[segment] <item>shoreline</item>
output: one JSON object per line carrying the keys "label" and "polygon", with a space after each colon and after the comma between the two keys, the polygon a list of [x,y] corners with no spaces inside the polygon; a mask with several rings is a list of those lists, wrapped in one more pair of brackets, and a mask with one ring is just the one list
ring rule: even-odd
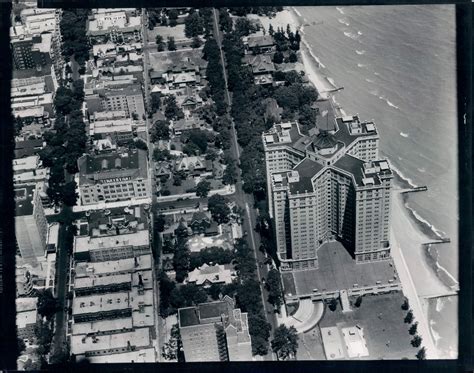
{"label": "shoreline", "polygon": [[[397,257],[397,272],[404,272],[403,292],[410,300],[410,304],[416,304],[414,314],[422,327],[419,333],[424,337],[424,345],[428,345],[430,351],[428,355],[431,359],[440,357],[430,320],[428,303],[424,296],[449,293],[453,286],[452,281],[446,281],[448,276],[452,280],[453,276],[437,262],[436,258],[430,253],[426,243],[433,240],[438,240],[443,237],[438,230],[423,218],[419,219],[414,210],[408,205],[409,195],[393,192],[391,223],[392,248],[393,258]],[[334,98],[326,92],[335,88],[335,84],[333,80],[325,75],[321,69],[325,68],[317,56],[313,54],[310,47],[305,39],[304,26],[301,19],[302,15],[293,7],[287,7],[272,18],[257,16],[266,30],[271,23],[274,28],[281,27],[285,29],[288,23],[292,29],[300,30],[301,38],[300,54],[305,73],[309,81],[317,90],[322,100],[330,100],[337,114],[346,115]],[[405,177],[394,167],[393,171],[395,176],[394,187],[411,188],[415,186],[411,181]],[[445,270],[446,274],[440,273]]]}

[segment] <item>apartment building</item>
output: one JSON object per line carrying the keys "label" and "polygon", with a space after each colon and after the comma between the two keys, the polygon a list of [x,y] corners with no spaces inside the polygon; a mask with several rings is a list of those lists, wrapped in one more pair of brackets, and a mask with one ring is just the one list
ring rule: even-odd
{"label": "apartment building", "polygon": [[116,111],[121,110],[126,112],[127,116],[137,115],[140,119],[145,113],[145,109],[142,91],[138,84],[134,84],[123,88],[106,90],[101,98],[102,109],[108,111]]}
{"label": "apartment building", "polygon": [[110,9],[105,10],[107,11],[94,13],[88,20],[86,33],[91,40],[102,42],[109,40],[119,43],[141,40],[141,17],[132,15],[130,12]]}
{"label": "apartment building", "polygon": [[389,226],[390,216],[390,194],[392,175],[389,164],[386,160],[378,160],[378,135],[374,122],[361,122],[356,115],[335,119],[334,127],[317,130],[314,136],[305,136],[300,131],[298,123],[284,123],[276,125],[263,135],[269,196],[270,215],[274,219],[278,254],[282,264],[281,271],[294,271],[319,268],[317,250],[326,242],[339,240],[355,259],[357,263],[390,258]]}
{"label": "apartment building", "polygon": [[76,262],[73,282],[71,286],[74,291],[74,297],[72,305],[71,346],[71,351],[79,360],[83,357],[113,360],[126,362],[142,360],[141,355],[146,354],[145,361],[156,361],[156,351],[153,344],[154,312],[153,284],[151,254],[131,258],[100,262]]}
{"label": "apartment building", "polygon": [[82,205],[95,204],[104,201],[130,200],[132,198],[144,198],[149,197],[150,193],[147,181],[147,156],[146,151],[138,149],[130,150],[122,150],[124,149],[101,154],[88,154],[83,156],[78,159],[79,176],[79,188]]}
{"label": "apartment building", "polygon": [[227,295],[220,301],[200,304],[194,307],[183,308],[178,310],[178,316],[179,326],[186,362],[214,361],[252,361],[251,340],[248,329],[248,322],[247,313],[242,313],[240,309],[235,308],[234,300]]}
{"label": "apartment building", "polygon": [[124,144],[133,139],[132,118],[124,118],[122,119],[104,120],[96,121],[92,121],[89,126],[89,134],[92,139],[104,139],[109,137],[116,143],[120,144]]}
{"label": "apartment building", "polygon": [[73,248],[75,260],[80,261],[92,261],[90,262],[117,260],[121,259],[130,258],[148,253],[150,249],[149,231],[143,230],[134,233],[106,236],[95,237],[85,236],[75,236]]}
{"label": "apartment building", "polygon": [[23,261],[36,267],[38,258],[43,258],[45,253],[48,226],[42,202],[41,195],[42,192],[41,185],[40,184],[30,185],[19,186],[14,189],[16,206],[15,223],[15,229],[18,248]]}

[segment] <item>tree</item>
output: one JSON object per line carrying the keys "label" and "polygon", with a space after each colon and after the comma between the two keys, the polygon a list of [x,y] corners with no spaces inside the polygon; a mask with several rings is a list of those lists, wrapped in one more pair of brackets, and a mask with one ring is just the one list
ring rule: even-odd
{"label": "tree", "polygon": [[185,239],[178,239],[178,243],[176,247],[175,252],[173,259],[173,264],[176,274],[176,280],[178,283],[182,283],[186,277],[189,271],[189,249],[186,243]]}
{"label": "tree", "polygon": [[176,101],[176,97],[174,95],[170,95],[164,100],[165,110],[165,115],[168,120],[178,120],[184,118],[184,114],[181,108],[177,105]]}
{"label": "tree", "polygon": [[256,31],[250,20],[246,18],[242,17],[238,18],[235,24],[235,30],[236,34],[240,37],[247,36],[252,32]]}
{"label": "tree", "polygon": [[187,138],[187,140],[193,144],[198,148],[201,153],[206,153],[208,145],[208,140],[209,136],[207,132],[199,129],[192,129],[182,138]]}
{"label": "tree", "polygon": [[191,46],[191,47],[195,49],[200,47],[202,44],[202,40],[198,37],[200,36],[195,36],[194,38],[193,36],[193,40]]}
{"label": "tree", "polygon": [[413,311],[410,309],[405,317],[404,322],[409,324],[412,323],[413,319]]}
{"label": "tree", "polygon": [[46,289],[39,292],[37,310],[40,315],[45,317],[49,320],[58,310],[58,302],[56,298],[55,299],[50,289]]}
{"label": "tree", "polygon": [[208,200],[208,208],[211,213],[213,219],[219,224],[228,223],[230,219],[229,218],[230,213],[231,213],[230,209],[227,204],[227,199],[223,196],[219,194],[216,194],[211,196]]}
{"label": "tree", "polygon": [[425,360],[426,358],[426,348],[424,347],[422,347],[418,352],[416,355],[417,359],[420,360]]}
{"label": "tree", "polygon": [[401,309],[407,311],[409,308],[409,302],[407,298],[405,298],[403,303],[401,307]]}
{"label": "tree", "polygon": [[273,57],[273,61],[275,64],[279,64],[283,63],[284,59],[284,56],[282,52],[278,51],[274,53]]}
{"label": "tree", "polygon": [[208,264],[213,263],[222,265],[231,263],[234,258],[234,255],[232,251],[221,247],[211,246],[213,247],[207,247],[200,251],[195,253],[191,253],[190,258],[190,270],[200,267],[204,264]]}
{"label": "tree", "polygon": [[273,305],[277,310],[283,303],[283,290],[281,284],[280,272],[276,269],[271,269],[268,273],[266,282],[266,286],[269,292],[268,299],[269,303]]}
{"label": "tree", "polygon": [[421,345],[422,339],[419,335],[415,335],[411,342],[412,346],[415,347],[419,347]]}
{"label": "tree", "polygon": [[158,274],[159,287],[160,291],[160,315],[163,317],[168,317],[170,310],[170,300],[171,294],[177,285],[172,281],[169,278],[164,271],[160,271]]}
{"label": "tree", "polygon": [[204,30],[204,24],[202,19],[199,14],[199,13],[194,11],[187,16],[185,20],[185,36],[188,38],[192,38],[197,36],[203,34]]}
{"label": "tree", "polygon": [[170,334],[170,338],[168,342],[166,342],[162,348],[162,356],[167,360],[178,360],[178,354],[182,347],[182,343],[180,334],[179,325],[175,323],[172,327]]}
{"label": "tree", "polygon": [[274,34],[274,29],[271,23],[269,26],[268,32],[270,36],[273,36]]}
{"label": "tree", "polygon": [[169,51],[175,51],[177,49],[176,46],[174,37],[168,37],[167,42],[167,47]]}
{"label": "tree", "polygon": [[296,353],[298,346],[298,337],[296,329],[292,326],[288,329],[285,325],[281,325],[275,330],[273,339],[271,343],[272,350],[276,353],[278,360],[285,360],[292,359],[296,357]]}
{"label": "tree", "polygon": [[232,31],[233,22],[228,12],[225,8],[221,8],[220,10],[219,8],[219,19],[220,29],[224,32],[226,33]]}
{"label": "tree", "polygon": [[151,130],[151,139],[153,142],[157,142],[159,140],[169,140],[170,138],[170,133],[168,121],[161,120],[157,120],[154,124]]}
{"label": "tree", "polygon": [[234,162],[229,163],[224,171],[222,179],[222,182],[226,185],[232,185],[236,183],[237,182],[238,170],[235,164],[235,160]]}
{"label": "tree", "polygon": [[417,331],[418,322],[416,322],[412,324],[409,330],[409,334],[411,335],[415,335]]}
{"label": "tree", "polygon": [[162,162],[171,159],[172,157],[168,149],[163,149],[155,148],[153,151],[153,158],[155,162]]}
{"label": "tree", "polygon": [[298,59],[296,53],[292,52],[289,55],[289,62],[292,63],[296,63]]}
{"label": "tree", "polygon": [[171,22],[171,20],[176,21],[178,18],[179,14],[177,10],[175,9],[170,9],[168,12],[168,18]]}
{"label": "tree", "polygon": [[156,218],[155,223],[156,224],[155,226],[158,232],[163,232],[165,227],[166,221],[165,217],[163,214],[159,214]]}
{"label": "tree", "polygon": [[252,351],[254,355],[266,355],[268,351],[268,340],[270,336],[271,329],[271,325],[266,321],[265,317],[261,314],[251,314],[248,316],[249,332],[250,336],[251,334],[252,346]]}
{"label": "tree", "polygon": [[355,307],[358,308],[359,308],[361,304],[363,299],[362,300],[362,296],[358,296],[354,304]]}
{"label": "tree", "polygon": [[329,309],[334,312],[337,308],[337,304],[338,304],[337,300],[334,298],[333,297],[329,303]]}
{"label": "tree", "polygon": [[162,36],[158,34],[157,33],[155,40],[156,44],[158,45],[162,43],[163,43],[164,39],[163,40],[163,36]]}
{"label": "tree", "polygon": [[209,192],[211,189],[211,183],[206,180],[202,180],[197,184],[196,191],[196,196],[203,198],[205,198],[207,197]]}
{"label": "tree", "polygon": [[77,185],[75,181],[73,181],[66,183],[62,188],[62,200],[66,206],[72,206],[76,205],[77,200],[79,196],[76,190],[77,190]]}

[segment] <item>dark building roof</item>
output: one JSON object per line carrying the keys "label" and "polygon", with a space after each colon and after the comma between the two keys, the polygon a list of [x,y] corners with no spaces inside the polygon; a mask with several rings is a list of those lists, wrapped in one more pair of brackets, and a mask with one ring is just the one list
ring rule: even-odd
{"label": "dark building roof", "polygon": [[139,149],[125,151],[121,150],[117,150],[109,153],[93,155],[89,154],[83,156],[78,159],[78,165],[81,183],[87,182],[94,183],[101,179],[105,179],[115,177],[120,177],[145,178],[147,174],[146,159],[146,151]]}
{"label": "dark building roof", "polygon": [[346,154],[339,159],[339,160],[334,163],[334,167],[344,171],[353,175],[357,185],[362,187],[362,180],[364,177],[363,169],[364,161],[350,155]]}
{"label": "dark building roof", "polygon": [[43,145],[43,140],[41,139],[31,139],[33,140],[17,141],[15,144],[15,151],[14,149],[15,158],[22,158],[28,156],[35,155],[42,149]]}
{"label": "dark building roof", "polygon": [[274,38],[270,35],[265,35],[261,36],[249,36],[247,40],[247,43],[249,48],[262,47],[266,47],[274,45]]}
{"label": "dark building roof", "polygon": [[198,312],[196,308],[192,307],[193,308],[187,308],[179,309],[178,313],[179,319],[180,327],[184,327],[196,325],[200,324]]}
{"label": "dark building roof", "polygon": [[[359,122],[359,118],[355,117],[359,123],[361,132],[356,134],[351,134],[350,131],[351,122],[344,122],[342,117],[338,117],[340,118],[336,118],[336,122],[339,129],[335,134],[337,140],[342,141],[345,145],[347,147],[359,137],[364,136],[372,136],[377,134],[377,132],[374,124],[369,122]],[[372,131],[370,127],[371,124],[374,128]]]}
{"label": "dark building roof", "polygon": [[220,318],[223,314],[232,319],[232,311],[234,308],[234,301],[229,296],[225,296],[221,301],[212,302],[199,304],[198,306],[179,309],[178,311],[179,323],[180,327],[192,326],[202,324],[213,323],[216,318]]}
{"label": "dark building roof", "polygon": [[312,177],[324,168],[324,166],[308,158],[306,158],[296,166],[293,170],[298,171],[299,177],[299,182],[289,183],[291,193],[303,193],[313,191],[313,186],[311,181]]}
{"label": "dark building roof", "polygon": [[16,207],[15,214],[17,216],[28,216],[33,214],[33,198],[35,191],[36,185],[27,185],[20,188],[14,188],[15,200]]}
{"label": "dark building roof", "polygon": [[334,135],[330,134],[328,131],[324,130],[320,130],[320,131],[317,135],[313,136],[312,141],[314,147],[319,150],[322,149],[334,148],[337,144],[337,140],[336,140]]}
{"label": "dark building roof", "polygon": [[251,55],[247,55],[245,58],[246,62],[251,66],[253,74],[259,74],[270,73],[275,71],[275,66],[271,59],[270,55],[257,55],[255,56]]}

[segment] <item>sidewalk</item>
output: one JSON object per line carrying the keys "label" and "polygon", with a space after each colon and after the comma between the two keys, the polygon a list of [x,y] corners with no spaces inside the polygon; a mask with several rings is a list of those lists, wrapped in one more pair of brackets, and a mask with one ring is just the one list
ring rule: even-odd
{"label": "sidewalk", "polygon": [[[157,202],[166,202],[175,201],[179,198],[186,199],[197,199],[201,197],[196,196],[196,193],[184,193],[182,194],[175,194],[167,196],[162,196],[156,197]],[[207,196],[211,196],[215,194],[228,195],[235,193],[235,186],[233,185],[227,185],[226,187],[219,189],[209,191],[209,195]]]}
{"label": "sidewalk", "polygon": [[96,204],[86,205],[77,205],[72,208],[73,212],[80,212],[92,210],[100,210],[109,208],[124,207],[134,206],[144,204],[151,204],[152,202],[151,198],[147,198],[139,199],[131,198],[133,199],[123,201],[109,202],[104,202]]}
{"label": "sidewalk", "polygon": [[392,255],[402,285],[402,289],[409,302],[410,307],[413,311],[414,318],[418,323],[418,333],[422,338],[422,344],[426,349],[426,355],[427,359],[440,359],[439,354],[429,328],[428,320],[416,291],[415,285],[407,266],[401,249],[395,238],[395,235],[392,229]]}

